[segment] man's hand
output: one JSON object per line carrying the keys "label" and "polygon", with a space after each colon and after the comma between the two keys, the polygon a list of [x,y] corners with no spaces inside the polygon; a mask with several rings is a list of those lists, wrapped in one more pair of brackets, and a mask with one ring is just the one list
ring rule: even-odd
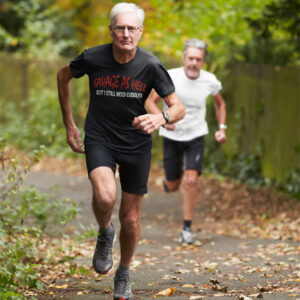
{"label": "man's hand", "polygon": [[67,142],[71,148],[74,152],[83,153],[85,153],[82,147],[82,143],[79,130],[78,129],[75,125],[74,127],[66,128],[67,136]]}
{"label": "man's hand", "polygon": [[175,129],[175,124],[166,124],[165,123],[164,128],[170,131],[174,131]]}
{"label": "man's hand", "polygon": [[160,126],[165,124],[165,121],[162,114],[160,113],[156,114],[147,114],[139,116],[134,118],[132,125],[137,128],[140,129],[146,133],[149,134],[153,133],[156,129],[157,130]]}
{"label": "man's hand", "polygon": [[220,144],[225,143],[227,138],[226,137],[225,130],[221,129],[215,132],[215,140]]}

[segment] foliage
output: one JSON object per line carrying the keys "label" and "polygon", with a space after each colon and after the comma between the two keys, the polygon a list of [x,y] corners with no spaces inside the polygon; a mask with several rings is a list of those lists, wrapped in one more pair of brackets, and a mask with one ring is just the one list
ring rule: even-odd
{"label": "foliage", "polygon": [[[13,144],[25,151],[30,151],[36,148],[40,145],[44,145],[47,149],[48,154],[55,156],[73,156],[74,154],[66,144],[65,130],[60,115],[60,109],[56,91],[48,89],[41,89],[39,90],[31,90],[28,101],[23,102],[22,110],[25,110],[25,113],[17,108],[17,104],[13,102],[6,102],[2,100],[2,107],[4,108],[5,114],[1,123],[0,126],[1,131],[6,133],[13,137]],[[74,117],[80,128],[83,128],[82,106],[83,104],[80,90],[72,99],[72,103],[74,112]]]}
{"label": "foliage", "polygon": [[225,68],[228,62],[239,61],[269,64],[277,64],[282,66],[299,64],[300,42],[299,16],[300,5],[298,0],[272,0],[258,1],[254,0],[248,1],[230,0],[225,2],[220,0],[214,1],[203,1],[191,0],[187,1],[177,0],[162,1],[158,0],[151,0],[152,9],[147,10],[145,5],[147,15],[143,40],[144,45],[159,55],[163,60],[167,57],[171,57],[178,62],[182,55],[183,44],[186,39],[195,37],[206,40],[209,46],[208,68],[213,71],[218,67],[217,71],[223,75],[227,75]]}
{"label": "foliage", "polygon": [[79,243],[80,243],[91,240],[94,241],[95,237],[96,235],[97,237],[98,231],[100,229],[96,228],[92,223],[91,225],[87,227],[80,223],[79,225],[80,227],[80,231],[76,230],[75,229],[74,234],[76,237],[76,242]]}
{"label": "foliage", "polygon": [[64,13],[68,14],[70,17],[69,24],[74,30],[74,36],[78,42],[68,54],[73,56],[84,48],[94,46],[101,43],[106,43],[112,41],[108,30],[109,18],[109,14],[111,7],[119,1],[102,0],[104,1],[92,0],[88,1],[84,0],[56,0],[55,5],[58,9]]}
{"label": "foliage", "polygon": [[291,170],[289,174],[288,173],[283,183],[278,183],[278,188],[291,195],[297,199],[300,199],[300,168],[296,168],[292,170]]}
{"label": "foliage", "polygon": [[233,49],[238,46],[243,46],[247,41],[251,40],[251,32],[244,17],[258,16],[263,6],[267,1],[248,1],[230,0],[225,2],[220,0],[214,1],[199,1],[195,0],[183,1],[168,0],[170,1],[151,0],[151,4],[153,8],[147,15],[143,40],[144,45],[148,48],[152,49],[162,57],[166,56],[171,56],[178,61],[182,57],[184,41],[189,38],[197,38],[205,40],[210,45],[208,49],[211,53],[208,59],[209,70],[214,71],[218,65],[223,71],[226,64],[233,58],[234,54]]}
{"label": "foliage", "polygon": [[76,205],[70,199],[56,200],[51,199],[46,195],[38,191],[34,187],[24,188],[21,187],[24,175],[29,172],[32,166],[39,161],[45,151],[44,146],[32,152],[32,156],[26,158],[26,166],[21,166],[16,158],[8,156],[7,145],[7,140],[0,136],[0,160],[2,164],[2,171],[0,185],[1,196],[0,207],[0,299],[26,299],[17,293],[17,287],[36,288],[42,288],[42,284],[39,280],[39,275],[35,267],[43,261],[43,256],[38,252],[38,247],[42,242],[45,235],[45,229],[50,223],[59,224],[64,224],[73,219],[76,215]]}
{"label": "foliage", "polygon": [[[145,1],[136,1],[146,12],[145,26],[141,45],[158,55],[167,66],[180,63],[183,51],[183,44],[186,39],[194,37],[208,41],[209,47],[208,68],[213,71],[217,69],[222,75],[226,74],[225,64],[234,60],[259,63],[284,65],[299,63],[299,0],[255,0],[247,1],[231,0],[225,1],[171,0],[165,1],[157,0]],[[0,48],[10,51],[37,57],[64,55],[73,56],[84,48],[112,41],[108,29],[110,8],[118,1],[50,0],[45,1],[39,0],[15,0],[11,1],[3,0],[0,6]]]}
{"label": "foliage", "polygon": [[[2,0],[0,7],[0,49],[12,52],[17,52],[23,55],[37,57],[55,57],[62,53],[66,53],[70,47],[76,46],[76,42],[73,38],[74,32],[73,28],[69,26],[68,15],[62,13],[58,8],[53,6],[53,0],[28,0],[24,1],[16,0]],[[57,30],[58,26],[61,30]]]}
{"label": "foliage", "polygon": [[246,62],[270,64],[283,66],[296,63],[300,64],[300,28],[299,24],[300,14],[300,2],[297,0],[278,0],[266,5],[259,17],[245,17],[248,23],[252,33],[252,39],[248,41],[246,45],[240,49],[241,54]]}

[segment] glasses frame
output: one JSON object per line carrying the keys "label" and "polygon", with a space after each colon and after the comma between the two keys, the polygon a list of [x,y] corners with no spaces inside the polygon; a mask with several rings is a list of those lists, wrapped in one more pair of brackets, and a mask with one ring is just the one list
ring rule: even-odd
{"label": "glasses frame", "polygon": [[115,32],[120,33],[124,33],[127,28],[127,31],[132,34],[136,33],[141,27],[143,25],[141,25],[137,27],[133,26],[115,26],[112,28]]}

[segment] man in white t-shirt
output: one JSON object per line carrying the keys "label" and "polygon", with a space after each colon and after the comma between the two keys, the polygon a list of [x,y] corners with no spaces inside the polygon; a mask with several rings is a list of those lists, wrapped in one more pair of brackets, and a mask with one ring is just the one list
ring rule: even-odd
{"label": "man in white t-shirt", "polygon": [[[198,176],[201,175],[202,167],[204,144],[204,137],[208,132],[208,127],[205,119],[206,111],[206,100],[209,95],[213,96],[216,115],[219,125],[219,129],[215,134],[215,138],[218,143],[224,143],[226,140],[226,106],[224,100],[219,92],[222,87],[221,82],[217,79],[215,75],[202,69],[207,55],[207,44],[197,39],[190,39],[184,43],[183,67],[172,69],[168,71],[174,83],[176,92],[179,97],[186,108],[186,113],[185,118],[175,124],[168,124],[168,122],[159,130],[159,134],[164,137],[164,166],[166,179],[164,181],[164,189],[168,192],[178,190],[182,180],[184,189],[183,204],[183,228],[180,234],[180,242],[184,243],[193,244],[193,239],[191,226],[198,198]],[[146,109],[153,114],[159,111],[157,104],[160,98],[153,90],[146,101]],[[167,108],[165,102],[163,111]]]}

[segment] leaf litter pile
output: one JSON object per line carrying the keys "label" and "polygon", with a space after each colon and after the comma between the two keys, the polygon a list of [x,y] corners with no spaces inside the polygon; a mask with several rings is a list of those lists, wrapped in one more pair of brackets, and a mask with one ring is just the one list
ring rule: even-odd
{"label": "leaf litter pile", "polygon": [[[152,220],[144,227],[152,230],[163,221],[165,225],[165,239],[159,240],[142,236],[132,264],[133,291],[136,299],[168,297],[182,297],[182,299],[202,299],[225,296],[236,300],[269,299],[271,294],[283,295],[281,299],[300,299],[300,263],[299,259],[300,249],[300,202],[272,189],[260,189],[237,184],[229,180],[220,181],[202,176],[199,180],[200,195],[193,227],[197,239],[194,245],[182,245],[177,242],[178,231],[181,220],[181,210],[177,216],[165,210],[152,212]],[[37,270],[41,273],[42,290],[22,290],[25,296],[34,296],[40,299],[85,299],[85,295],[92,294],[110,298],[113,292],[112,287],[113,275],[101,276],[92,271],[91,262],[95,243],[93,239],[79,241],[69,238],[46,239],[41,245],[40,258],[37,257]],[[151,171],[149,183],[150,188],[162,191],[163,174],[161,168],[155,166]],[[225,251],[221,240],[236,244]],[[115,260],[119,262],[119,251],[115,248],[113,255]],[[145,277],[142,285],[138,281],[148,272],[154,276]],[[181,191],[176,194],[180,197]]]}

